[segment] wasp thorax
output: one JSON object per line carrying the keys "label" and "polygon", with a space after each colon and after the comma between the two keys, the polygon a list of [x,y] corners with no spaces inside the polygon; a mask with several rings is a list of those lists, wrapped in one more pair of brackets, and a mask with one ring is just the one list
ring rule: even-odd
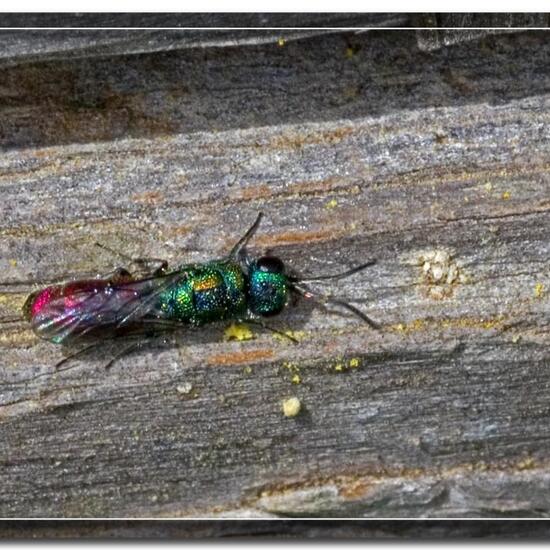
{"label": "wasp thorax", "polygon": [[279,258],[272,256],[263,256],[249,266],[249,284],[248,288],[249,300],[249,306],[252,312],[264,316],[269,316],[278,314],[283,310],[287,302],[288,286],[288,281],[284,271],[284,264]]}

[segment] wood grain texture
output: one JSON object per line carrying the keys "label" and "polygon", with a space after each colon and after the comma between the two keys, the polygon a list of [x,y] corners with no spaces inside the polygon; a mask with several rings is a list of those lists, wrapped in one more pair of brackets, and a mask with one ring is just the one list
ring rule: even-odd
{"label": "wood grain texture", "polygon": [[[548,516],[550,509],[550,355],[549,351],[550,231],[549,53],[547,35],[541,31],[489,37],[428,52],[420,48],[414,31],[377,31],[310,37],[288,42],[26,63],[2,69],[0,133],[0,392],[0,517],[371,517]],[[302,342],[295,346],[256,329],[250,342],[224,342],[222,325],[153,345],[120,360],[108,373],[101,367],[114,351],[108,347],[56,373],[53,366],[63,356],[60,347],[38,340],[17,317],[26,295],[44,284],[112,270],[122,260],[93,245],[96,241],[130,255],[196,261],[224,255],[261,210],[267,217],[250,249],[259,254],[269,248],[301,273],[335,272],[375,256],[379,263],[364,273],[328,286],[383,324],[377,333],[350,316],[297,304],[273,323],[278,328],[298,331]],[[282,400],[297,395],[304,409],[295,419],[282,415]]]}
{"label": "wood grain texture", "polygon": [[308,539],[395,539],[399,538],[446,539],[486,538],[491,539],[532,539],[539,540],[548,536],[547,522],[531,519],[519,519],[514,521],[472,520],[409,520],[405,519],[389,520],[372,519],[348,521],[325,519],[274,519],[202,520],[102,520],[5,520],[0,523],[0,536],[12,539],[73,539],[77,538],[92,539],[204,539],[212,537],[238,539],[261,538],[271,540],[276,537]]}

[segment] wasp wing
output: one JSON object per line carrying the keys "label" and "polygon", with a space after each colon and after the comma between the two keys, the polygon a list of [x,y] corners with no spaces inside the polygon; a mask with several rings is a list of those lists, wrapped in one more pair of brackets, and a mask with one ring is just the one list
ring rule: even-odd
{"label": "wasp wing", "polygon": [[57,343],[71,343],[76,340],[85,339],[102,339],[144,330],[148,327],[155,332],[174,327],[174,323],[162,318],[162,313],[159,309],[159,296],[171,287],[178,284],[187,276],[185,272],[179,270],[164,275],[116,284],[111,281],[98,279],[80,281],[47,288],[36,295],[31,305],[31,324],[34,331],[41,337]]}

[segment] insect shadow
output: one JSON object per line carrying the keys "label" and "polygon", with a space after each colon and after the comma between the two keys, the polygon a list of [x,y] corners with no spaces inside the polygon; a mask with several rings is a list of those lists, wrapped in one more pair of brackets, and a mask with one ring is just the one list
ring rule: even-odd
{"label": "insect shadow", "polygon": [[[128,358],[142,353],[144,350],[161,353],[184,347],[206,346],[219,343],[225,338],[224,331],[235,321],[225,321],[206,327],[181,327],[168,333],[144,335],[132,337],[118,337],[113,339],[88,342],[77,347],[70,345],[62,346],[64,357],[55,364],[56,372],[62,372],[80,366],[80,358],[87,363],[97,363],[98,368],[108,371],[119,362],[129,363]],[[270,323],[270,327],[267,331],[262,327],[254,327],[252,338],[239,341],[236,337],[225,341],[238,341],[243,346],[262,339],[267,342],[287,346],[296,345],[300,342],[292,336],[306,326],[310,318],[319,305],[298,297],[293,297],[291,310],[286,310]],[[322,304],[323,309],[332,315],[347,317],[353,316],[349,313],[327,308]],[[273,336],[273,340],[269,341],[269,335]]]}

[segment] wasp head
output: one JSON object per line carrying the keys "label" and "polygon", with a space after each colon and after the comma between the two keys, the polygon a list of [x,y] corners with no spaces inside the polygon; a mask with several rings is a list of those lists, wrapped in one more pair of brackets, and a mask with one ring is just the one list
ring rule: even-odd
{"label": "wasp head", "polygon": [[283,263],[279,258],[272,256],[264,256],[252,262],[249,266],[248,288],[249,302],[249,306],[252,312],[266,317],[278,314],[283,310],[287,302],[288,294],[288,279],[285,273],[285,268]]}

